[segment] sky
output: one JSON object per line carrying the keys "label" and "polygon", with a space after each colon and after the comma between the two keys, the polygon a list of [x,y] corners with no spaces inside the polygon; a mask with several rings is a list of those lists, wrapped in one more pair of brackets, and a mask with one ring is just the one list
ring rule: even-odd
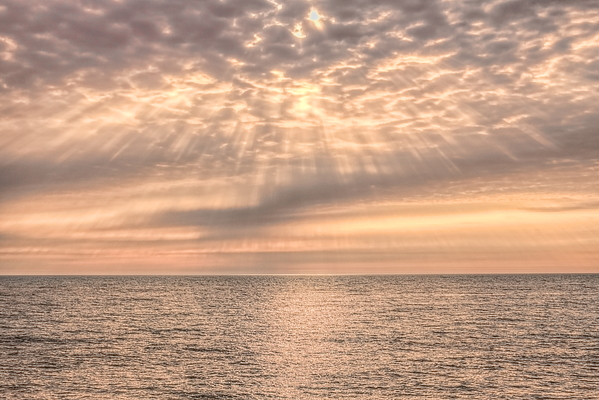
{"label": "sky", "polygon": [[502,273],[599,272],[599,3],[595,0],[202,0],[0,0],[0,274],[454,273]]}

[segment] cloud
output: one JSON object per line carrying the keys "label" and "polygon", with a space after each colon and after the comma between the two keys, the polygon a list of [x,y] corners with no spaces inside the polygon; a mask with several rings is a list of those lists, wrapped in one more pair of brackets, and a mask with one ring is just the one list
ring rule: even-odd
{"label": "cloud", "polygon": [[[565,165],[591,180],[588,172],[598,161],[597,141],[599,70],[599,7],[596,1],[491,1],[393,0],[252,1],[106,0],[25,2],[2,0],[0,10],[0,203],[10,209],[15,201],[53,193],[82,193],[114,187],[130,188],[130,197],[142,182],[166,183],[194,181],[185,192],[171,195],[157,191],[162,206],[149,212],[138,226],[196,226],[225,231],[238,223],[260,227],[291,221],[313,207],[387,196],[406,199],[442,192],[456,184],[477,186],[486,179],[498,185],[491,192],[520,185],[522,192],[539,185],[537,178],[512,182],[515,176],[560,175]],[[556,178],[551,190],[559,192],[569,183]],[[181,195],[195,204],[182,206]]]}

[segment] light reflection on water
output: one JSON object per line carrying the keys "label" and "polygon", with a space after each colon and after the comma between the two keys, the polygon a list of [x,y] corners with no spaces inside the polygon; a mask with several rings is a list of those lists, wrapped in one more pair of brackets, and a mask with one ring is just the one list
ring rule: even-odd
{"label": "light reflection on water", "polygon": [[344,398],[599,398],[599,275],[524,275],[518,276],[292,276],[136,277],[0,277],[0,397],[11,399],[54,398],[132,399],[277,398],[301,399]]}

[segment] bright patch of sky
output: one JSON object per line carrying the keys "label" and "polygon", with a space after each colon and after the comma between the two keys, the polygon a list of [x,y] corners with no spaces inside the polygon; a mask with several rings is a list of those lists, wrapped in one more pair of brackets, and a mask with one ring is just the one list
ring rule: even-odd
{"label": "bright patch of sky", "polygon": [[510,1],[320,1],[212,0],[192,2],[166,0],[103,2],[45,1],[43,7],[31,2],[6,0],[0,13],[0,272],[59,271],[67,264],[73,273],[152,264],[155,272],[171,264],[183,271],[328,271],[375,271],[458,271],[461,266],[499,272],[505,263],[536,271],[545,267],[572,272],[570,259],[586,272],[599,266],[599,194],[596,183],[599,166],[599,109],[599,5],[596,1],[542,2]]}

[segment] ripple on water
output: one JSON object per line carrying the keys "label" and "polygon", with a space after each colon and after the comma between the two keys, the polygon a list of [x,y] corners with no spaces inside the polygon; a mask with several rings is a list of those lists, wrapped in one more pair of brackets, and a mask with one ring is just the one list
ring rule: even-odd
{"label": "ripple on water", "polygon": [[0,397],[10,399],[60,398],[69,399],[205,399],[440,398],[484,398],[505,399],[524,398],[599,399],[599,275],[508,275],[504,276],[351,276],[111,277],[0,277]]}

